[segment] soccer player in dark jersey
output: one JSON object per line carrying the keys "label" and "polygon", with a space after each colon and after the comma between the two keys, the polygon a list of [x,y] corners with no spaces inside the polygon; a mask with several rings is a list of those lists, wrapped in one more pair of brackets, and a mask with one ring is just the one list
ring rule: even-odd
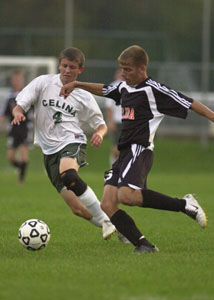
{"label": "soccer player in dark jersey", "polygon": [[154,139],[155,133],[163,118],[166,115],[185,119],[189,109],[206,118],[214,122],[214,112],[204,105],[154,80],[147,75],[148,56],[145,50],[138,46],[134,45],[124,50],[120,55],[118,59],[124,80],[115,86],[93,83],[73,82],[63,87],[60,94],[66,97],[75,88],[81,88],[89,91],[97,95],[112,98],[116,103],[122,107],[122,129],[118,145],[120,153],[118,160],[112,165],[112,169],[104,174],[106,178],[102,203],[102,208],[109,216],[112,222],[120,233],[122,233],[135,247],[135,252],[139,253],[146,252],[157,252],[158,248],[149,242],[136,226],[135,222],[126,212],[119,208],[120,203],[131,206],[147,207],[151,208],[171,211],[182,212],[197,221],[199,225],[203,228],[207,226],[207,219],[203,210],[193,195],[189,194],[185,195],[182,199],[170,197],[147,188],[146,183],[147,176],[152,166],[153,158]]}
{"label": "soccer player in dark jersey", "polygon": [[[31,109],[26,116],[27,122],[23,122],[20,126],[14,125],[10,126],[8,131],[7,148],[7,153],[8,159],[13,166],[18,169],[18,183],[23,185],[24,181],[27,167],[28,163],[28,149],[29,145],[32,141],[33,129],[33,125],[32,121],[33,117],[33,109]],[[25,80],[23,71],[17,70],[12,73],[11,78],[11,86],[12,88],[6,96],[4,104],[0,113],[0,122],[1,124],[6,118],[10,123],[13,119],[12,111],[16,104],[15,99],[17,95],[22,89],[24,85]],[[18,161],[17,156],[18,151],[20,158]]]}

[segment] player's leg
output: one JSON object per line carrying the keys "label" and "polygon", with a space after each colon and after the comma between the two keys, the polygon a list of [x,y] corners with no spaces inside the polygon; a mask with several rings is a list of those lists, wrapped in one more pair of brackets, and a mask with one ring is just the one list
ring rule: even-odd
{"label": "player's leg", "polygon": [[[18,169],[18,183],[21,184],[23,183],[26,167],[27,165],[25,161],[23,163],[22,158],[22,156],[26,157],[26,155],[21,153],[17,153],[19,149],[20,142],[20,138],[21,137],[17,136],[10,135],[8,138],[7,145],[8,149],[7,151],[7,155],[8,159],[13,166]],[[20,154],[20,160],[17,160],[17,154]]]}
{"label": "player's leg", "polygon": [[95,194],[91,188],[88,185],[86,190],[83,194],[79,196],[80,201],[85,205],[93,217],[91,221],[91,222],[97,226],[102,227],[103,233],[103,238],[105,239],[109,239],[114,232],[116,231],[115,227],[111,222],[108,216],[107,215],[101,208],[100,202]]}
{"label": "player's leg", "polygon": [[[119,210],[117,198],[117,187],[109,185],[105,185],[104,190],[103,196],[101,204],[101,208],[105,211],[108,216],[110,217]],[[122,243],[129,244],[131,243],[123,234],[118,231],[118,228],[117,231],[118,238]]]}
{"label": "player's leg", "polygon": [[17,148],[8,148],[7,152],[7,156],[9,161],[13,167],[15,167],[18,171],[18,183],[21,184],[23,183],[23,176],[21,176],[21,172],[25,171],[25,164],[21,163],[23,162],[18,161],[16,155],[17,157]]}
{"label": "player's leg", "polygon": [[103,228],[103,238],[108,239],[115,231],[115,227],[111,223],[107,215],[103,211],[100,206],[100,202],[93,191],[79,176],[77,172],[74,167],[75,163],[75,160],[73,165],[72,163],[73,158],[63,158],[61,160],[63,165],[65,164],[69,169],[63,171],[63,168],[60,169],[60,175],[62,179],[63,183],[64,183],[68,190],[70,190],[78,197],[80,201],[87,209],[92,216],[93,217],[89,220],[95,225]]}
{"label": "player's leg", "polygon": [[158,251],[158,248],[150,243],[140,231],[137,227],[134,221],[126,212],[119,208],[118,193],[117,184],[118,180],[119,172],[121,165],[122,158],[119,158],[114,164],[111,170],[105,173],[105,184],[103,197],[101,205],[103,209],[109,216],[111,221],[115,226],[118,232],[121,234],[136,247],[136,251],[141,253],[142,252],[154,252]]}
{"label": "player's leg", "polygon": [[127,187],[120,187],[118,194],[119,196],[120,203],[131,206],[140,206],[157,209],[164,210],[180,212],[178,211],[184,211],[186,202],[184,199],[180,199],[171,197],[148,189],[138,189],[134,190],[133,188]]}
{"label": "player's leg", "polygon": [[[100,207],[100,202],[91,188],[82,180],[78,174],[78,170],[82,160],[81,155],[77,155],[74,157],[69,157],[62,155],[60,160],[59,171],[61,179],[64,184],[68,190],[72,190],[82,203],[87,209],[92,216],[91,222],[97,226],[102,227],[103,231],[103,238],[106,239],[110,238],[112,234],[116,231],[115,227],[112,225],[109,218]],[[70,151],[74,148],[70,147]]]}
{"label": "player's leg", "polygon": [[7,149],[7,156],[8,160],[14,167],[19,168],[19,163],[16,159],[16,149],[11,147]]}
{"label": "player's leg", "polygon": [[16,158],[16,153],[18,145],[17,144],[17,140],[15,136],[11,135],[9,135],[7,141],[7,158],[8,160],[14,167],[19,168],[20,166],[20,165]]}
{"label": "player's leg", "polygon": [[71,209],[74,215],[81,217],[89,221],[92,219],[92,215],[91,215],[86,207],[85,207],[71,190],[64,189],[62,190],[61,190],[60,194],[63,198],[67,204]]}
{"label": "player's leg", "polygon": [[[96,226],[100,227],[104,227],[103,230],[103,236],[106,240],[106,236],[108,236],[112,234],[112,225],[110,222],[111,226],[106,225],[106,223],[110,223],[108,218],[103,220],[103,218],[100,213],[100,209],[95,207],[93,209],[93,216],[88,210],[85,205],[83,205],[79,199],[71,190],[63,189],[60,193],[63,198],[70,208],[75,215],[83,218],[89,221]],[[100,208],[100,204],[99,202],[99,206]]]}
{"label": "player's leg", "polygon": [[59,172],[58,154],[54,154],[52,155],[44,155],[44,163],[47,174],[51,182],[56,189],[60,194],[71,209],[74,214],[85,219],[89,221],[92,221],[93,217],[85,206],[80,201],[76,195],[70,190],[66,189],[60,177]]}
{"label": "player's leg", "polygon": [[198,222],[201,227],[205,227],[207,223],[206,215],[203,210],[197,202],[193,195],[190,197],[185,196],[185,197],[181,199],[168,196],[145,188],[145,181],[152,164],[152,151],[148,150],[143,150],[138,156],[132,164],[126,162],[124,166],[120,175],[122,179],[118,193],[118,198],[120,203],[131,206],[139,206],[163,210],[173,211],[178,212],[182,212],[193,218]]}
{"label": "player's leg", "polygon": [[128,187],[121,187],[119,191],[119,196],[120,202],[126,205],[135,206],[139,206],[156,209],[163,210],[178,212],[182,212],[197,221],[197,222],[202,228],[206,227],[207,223],[207,218],[205,212],[199,204],[194,195],[190,194],[185,195],[183,198],[177,198],[168,196],[152,190],[146,189],[138,190],[134,190]]}
{"label": "player's leg", "polygon": [[19,179],[19,183],[24,183],[24,181],[25,177],[28,164],[28,146],[24,144],[22,144],[19,146],[20,162]]}
{"label": "player's leg", "polygon": [[109,185],[111,184],[106,184],[104,188],[103,196],[102,198],[101,207],[106,213],[109,217],[110,217],[119,210],[119,203],[117,197],[117,186]]}
{"label": "player's leg", "polygon": [[141,190],[142,194],[142,206],[145,207],[164,210],[179,212],[182,212],[193,219],[204,229],[207,225],[207,218],[205,213],[201,206],[199,204],[194,195],[190,194],[185,195],[183,198],[176,198],[165,195],[148,189]]}
{"label": "player's leg", "polygon": [[102,203],[102,208],[109,214],[111,222],[114,224],[117,230],[121,235],[127,239],[122,242],[129,243],[126,241],[130,241],[136,248],[135,251],[140,253],[143,252],[157,252],[158,248],[150,243],[141,232],[137,227],[133,219],[124,211],[118,207],[117,192],[117,188],[113,186],[109,185],[105,185]]}

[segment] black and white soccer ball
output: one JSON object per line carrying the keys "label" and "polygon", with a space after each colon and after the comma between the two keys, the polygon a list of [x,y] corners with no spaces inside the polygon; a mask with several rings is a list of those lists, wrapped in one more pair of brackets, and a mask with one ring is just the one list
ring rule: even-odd
{"label": "black and white soccer ball", "polygon": [[26,221],[20,226],[18,233],[18,237],[21,244],[28,250],[33,250],[31,251],[40,250],[46,247],[50,239],[50,230],[47,224],[42,221],[38,219],[30,219]]}

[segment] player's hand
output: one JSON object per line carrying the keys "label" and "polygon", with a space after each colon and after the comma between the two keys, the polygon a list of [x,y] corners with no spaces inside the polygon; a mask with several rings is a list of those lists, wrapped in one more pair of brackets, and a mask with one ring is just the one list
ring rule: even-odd
{"label": "player's hand", "polygon": [[71,82],[67,84],[66,84],[61,88],[60,93],[59,95],[62,96],[64,96],[64,98],[67,98],[71,92],[75,89],[75,81]]}
{"label": "player's hand", "polygon": [[26,116],[25,118],[24,114],[20,113],[17,113],[14,117],[14,118],[11,123],[11,125],[20,125],[20,123],[25,121],[26,120]]}
{"label": "player's hand", "polygon": [[96,132],[96,133],[93,134],[91,140],[91,145],[94,147],[99,147],[103,140],[103,136],[100,134]]}

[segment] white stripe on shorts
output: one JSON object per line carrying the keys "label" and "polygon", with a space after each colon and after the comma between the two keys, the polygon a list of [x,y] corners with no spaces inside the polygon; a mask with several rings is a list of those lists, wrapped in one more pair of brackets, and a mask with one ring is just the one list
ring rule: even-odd
{"label": "white stripe on shorts", "polygon": [[131,167],[131,166],[135,161],[140,154],[145,150],[145,147],[141,146],[143,145],[132,144],[131,147],[132,152],[133,156],[129,162],[128,163],[125,169],[122,174],[122,178],[124,178],[128,172]]}

